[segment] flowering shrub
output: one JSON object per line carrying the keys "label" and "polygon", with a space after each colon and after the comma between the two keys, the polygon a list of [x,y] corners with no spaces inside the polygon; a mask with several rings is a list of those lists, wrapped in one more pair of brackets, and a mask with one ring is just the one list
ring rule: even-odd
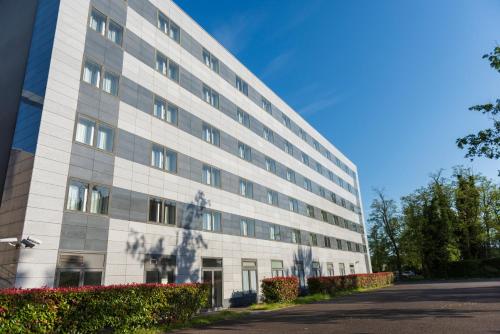
{"label": "flowering shrub", "polygon": [[344,290],[348,290],[360,288],[376,288],[391,285],[394,280],[393,272],[379,272],[381,273],[363,274],[357,274],[342,276],[314,277],[308,278],[308,289],[311,294],[318,293],[327,293],[332,294],[336,291]]}
{"label": "flowering shrub", "polygon": [[209,287],[202,284],[132,284],[124,285],[72,288],[12,289],[0,290],[0,333],[45,333],[49,332],[70,333],[93,333],[105,330],[109,331],[126,332],[139,328],[164,323],[173,323],[186,321],[195,315],[201,308],[206,307],[209,294]]}
{"label": "flowering shrub", "polygon": [[298,297],[299,289],[299,281],[297,277],[276,277],[272,278],[263,279],[261,286],[265,302],[269,303],[278,302],[289,302],[293,301]]}

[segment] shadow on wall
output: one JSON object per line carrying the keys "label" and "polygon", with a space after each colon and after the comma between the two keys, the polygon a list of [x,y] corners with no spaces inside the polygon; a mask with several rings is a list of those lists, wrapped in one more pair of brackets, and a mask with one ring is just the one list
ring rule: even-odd
{"label": "shadow on wall", "polygon": [[[195,196],[193,201],[187,206],[180,218],[177,222],[177,226],[184,227],[176,233],[174,250],[165,254],[166,248],[170,248],[165,237],[158,238],[155,243],[148,245],[145,234],[131,229],[126,247],[126,252],[133,256],[138,262],[144,263],[147,255],[160,255],[167,256],[176,261],[175,265],[177,269],[177,274],[175,280],[177,283],[200,282],[200,268],[194,266],[197,258],[196,254],[198,249],[208,247],[202,235],[195,230],[197,223],[201,221],[202,216],[206,206],[210,204],[202,191],[198,191]],[[159,263],[161,271],[167,270],[167,266],[171,265],[171,262],[163,261]]]}
{"label": "shadow on wall", "polygon": [[311,276],[310,269],[312,266],[312,246],[298,246],[296,251],[293,256],[294,260],[294,264],[290,274],[299,278],[300,285],[302,293],[305,292],[306,286],[306,277]]}

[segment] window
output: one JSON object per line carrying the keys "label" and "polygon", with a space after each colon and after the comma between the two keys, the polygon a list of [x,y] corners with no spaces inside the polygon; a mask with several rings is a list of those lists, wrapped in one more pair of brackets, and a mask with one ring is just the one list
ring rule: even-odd
{"label": "window", "polygon": [[294,183],[296,182],[295,177],[295,172],[293,170],[289,169],[287,169],[286,174],[286,179],[290,182]]}
{"label": "window", "polygon": [[315,261],[313,262],[312,263],[312,276],[315,277],[319,277],[321,276],[321,272],[320,263]]}
{"label": "window", "polygon": [[167,35],[178,43],[180,43],[180,28],[162,13],[158,12],[158,28]]}
{"label": "window", "polygon": [[278,196],[277,192],[272,190],[268,190],[267,193],[267,203],[271,205],[278,206]]}
{"label": "window", "polygon": [[242,284],[243,292],[248,293],[257,293],[257,260],[242,260]]}
{"label": "window", "polygon": [[360,245],[356,243],[355,246],[355,248],[356,252],[360,252]]}
{"label": "window", "polygon": [[178,108],[176,106],[166,102],[165,100],[155,95],[154,102],[153,116],[172,124],[177,125],[178,112]]}
{"label": "window", "polygon": [[285,141],[284,150],[287,153],[293,156],[293,145],[287,141]]}
{"label": "window", "polygon": [[237,118],[238,122],[248,128],[250,128],[250,119],[249,114],[238,108],[237,111]]}
{"label": "window", "polygon": [[207,212],[203,214],[203,230],[209,231],[220,232],[221,230],[221,216],[220,212],[213,212],[207,213]]}
{"label": "window", "polygon": [[105,35],[106,25],[106,16],[94,8],[92,8],[92,9],[89,21],[89,27],[97,32],[103,36]]}
{"label": "window", "polygon": [[282,113],[282,122],[286,127],[290,129],[291,127],[291,122],[289,117]]}
{"label": "window", "polygon": [[329,237],[325,236],[324,239],[324,243],[326,248],[331,248],[331,241]]}
{"label": "window", "polygon": [[202,181],[203,183],[209,185],[216,187],[221,187],[220,172],[220,170],[214,167],[206,165],[203,166]]}
{"label": "window", "polygon": [[266,157],[265,160],[265,164],[266,170],[275,174],[276,174],[276,164],[275,160],[272,159],[268,157]]}
{"label": "window", "polygon": [[101,74],[101,69],[100,65],[97,64],[88,60],[86,60],[84,66],[82,80],[87,83],[97,88],[101,87],[100,86]]}
{"label": "window", "polygon": [[270,225],[270,230],[269,228],[270,233],[269,238],[270,236],[270,240],[274,240],[278,241],[281,240],[280,230],[280,226],[278,225]]}
{"label": "window", "polygon": [[176,152],[163,147],[159,145],[153,144],[152,147],[151,162],[151,166],[168,171],[168,172],[175,173],[177,172],[177,154]]}
{"label": "window", "polygon": [[262,96],[261,105],[262,109],[263,109],[267,112],[271,114],[272,114],[272,109],[271,104],[268,100],[263,97]]}
{"label": "window", "polygon": [[326,151],[326,155],[327,159],[331,160],[332,159],[331,154],[329,151]]}
{"label": "window", "polygon": [[343,249],[342,245],[342,241],[343,240],[337,239],[337,249],[341,250]]}
{"label": "window", "polygon": [[333,263],[327,263],[327,276],[334,276],[334,268]]}
{"label": "window", "polygon": [[205,85],[203,85],[203,97],[204,101],[208,103],[214,107],[218,109],[219,107],[219,94],[215,91],[213,90],[209,87]]}
{"label": "window", "polygon": [[353,274],[351,275],[355,274],[355,265],[351,263],[349,266],[350,268],[350,274]]}
{"label": "window", "polygon": [[304,287],[306,283],[305,280],[305,276],[303,262],[301,261],[297,261],[296,260],[295,265],[293,268],[293,275],[299,279],[299,283],[301,287]]}
{"label": "window", "polygon": [[331,201],[335,203],[336,203],[336,194],[332,192],[330,194]]}
{"label": "window", "polygon": [[352,251],[352,243],[349,241],[347,241],[347,249],[348,251]]}
{"label": "window", "polygon": [[284,273],[283,261],[279,260],[271,260],[271,271],[272,277],[283,277],[285,276]]}
{"label": "window", "polygon": [[345,268],[345,264],[343,263],[339,263],[339,271],[341,276],[345,276],[346,275]]}
{"label": "window", "polygon": [[91,286],[98,286],[102,284],[103,273],[104,269],[104,254],[94,253],[61,253],[58,260],[56,274],[57,279],[56,284],[57,287],[68,287]]}
{"label": "window", "polygon": [[212,69],[214,72],[219,73],[219,60],[208,51],[209,50],[203,49],[202,54],[205,65]]}
{"label": "window", "polygon": [[321,164],[317,162],[316,163],[316,171],[321,174],[323,173],[323,168]]}
{"label": "window", "polygon": [[242,236],[253,237],[255,237],[255,221],[246,219],[244,219],[240,221],[240,231]]}
{"label": "window", "polygon": [[300,231],[298,230],[293,229],[291,232],[291,237],[292,243],[299,244],[301,243],[301,238]]}
{"label": "window", "polygon": [[216,146],[220,146],[220,134],[219,130],[207,124],[203,124],[203,130],[202,134],[203,140],[212,144]]}
{"label": "window", "polygon": [[309,236],[309,242],[311,246],[317,246],[318,244],[317,239],[317,235],[313,233],[310,233]]}
{"label": "window", "polygon": [[326,193],[324,188],[320,186],[319,185],[319,190],[320,196],[325,198],[326,197]]}
{"label": "window", "polygon": [[309,158],[307,154],[303,153],[301,155],[301,159],[302,163],[307,164],[305,165],[309,165]]}
{"label": "window", "polygon": [[170,225],[176,225],[176,208],[175,204],[155,198],[151,198],[149,201],[149,221],[152,222]]}
{"label": "window", "polygon": [[314,211],[314,207],[310,205],[306,205],[306,212],[308,217],[314,218],[315,216]]}
{"label": "window", "polygon": [[248,86],[247,82],[246,82],[242,79],[240,77],[236,76],[236,88],[242,93],[247,96],[248,96]]}
{"label": "window", "polygon": [[263,130],[263,138],[272,143],[274,143],[274,135],[273,131],[266,127],[264,127]]}
{"label": "window", "polygon": [[307,141],[307,136],[306,132],[302,129],[299,129],[299,136],[300,136],[302,140]]}
{"label": "window", "polygon": [[174,62],[169,59],[161,53],[158,51],[156,51],[156,70],[162,74],[163,75],[174,81],[179,82],[179,66]]}
{"label": "window", "polygon": [[72,180],[69,182],[66,209],[68,210],[93,213],[97,214],[108,215],[110,192],[108,187],[86,183],[82,181]]}
{"label": "window", "polygon": [[253,198],[253,183],[249,181],[244,179],[240,179],[239,188],[240,195],[241,195],[248,198]]}
{"label": "window", "polygon": [[289,198],[289,210],[294,212],[298,212],[298,202],[297,200],[293,198]]}
{"label": "window", "polygon": [[253,160],[252,159],[251,152],[251,148],[247,145],[243,143],[239,142],[238,145],[238,156],[243,159],[249,161]]}
{"label": "window", "polygon": [[122,45],[123,35],[123,30],[122,26],[111,20],[109,20],[109,24],[108,29],[107,38],[113,42],[121,46]]}
{"label": "window", "polygon": [[113,151],[114,137],[114,129],[106,124],[82,116],[78,116],[77,123],[75,135],[75,141],[86,145],[93,146],[97,148],[106,151],[111,152]]}
{"label": "window", "polygon": [[160,284],[175,283],[176,256],[169,256],[159,255],[153,254],[155,255],[146,255],[145,258],[144,271],[145,269],[145,283],[155,283]]}
{"label": "window", "polygon": [[326,211],[322,210],[321,211],[321,215],[322,219],[324,222],[328,222],[328,215]]}
{"label": "window", "polygon": [[320,151],[320,147],[318,142],[315,140],[313,141],[313,145],[315,149],[315,150]]}
{"label": "window", "polygon": [[309,191],[312,191],[312,185],[310,180],[306,178],[304,178],[304,184],[303,184],[305,189]]}
{"label": "window", "polygon": [[334,179],[334,175],[333,172],[329,171],[328,172],[328,177],[333,183]]}
{"label": "window", "polygon": [[110,72],[106,71],[104,75],[103,84],[103,91],[104,91],[112,95],[117,96],[118,94],[119,80],[119,76],[116,75]]}
{"label": "window", "polygon": [[96,122],[94,121],[81,116],[78,117],[78,118],[75,137],[75,141],[92,146],[94,142],[94,133],[96,125]]}

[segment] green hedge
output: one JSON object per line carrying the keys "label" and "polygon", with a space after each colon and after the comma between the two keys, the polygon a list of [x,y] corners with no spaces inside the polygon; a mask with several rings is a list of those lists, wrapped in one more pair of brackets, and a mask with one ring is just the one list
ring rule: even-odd
{"label": "green hedge", "polygon": [[299,281],[297,277],[275,277],[271,278],[263,279],[261,284],[262,292],[264,299],[265,303],[286,302],[291,302],[295,300],[298,296],[299,292]]}
{"label": "green hedge", "polygon": [[379,272],[381,273],[363,274],[358,274],[342,276],[314,277],[308,278],[308,285],[309,293],[313,294],[318,293],[325,293],[332,294],[338,291],[349,290],[361,288],[376,288],[391,285],[394,281],[394,276],[392,272]]}
{"label": "green hedge", "polygon": [[203,308],[207,306],[209,287],[202,284],[132,284],[126,285],[75,288],[41,289],[9,289],[0,291],[0,333],[94,333],[104,330],[108,331],[127,332],[142,327],[147,327],[159,324],[168,324],[187,321]]}
{"label": "green hedge", "polygon": [[454,262],[449,263],[447,273],[449,278],[457,278],[490,277],[500,277],[500,258],[489,258],[491,259],[473,260],[466,260]]}

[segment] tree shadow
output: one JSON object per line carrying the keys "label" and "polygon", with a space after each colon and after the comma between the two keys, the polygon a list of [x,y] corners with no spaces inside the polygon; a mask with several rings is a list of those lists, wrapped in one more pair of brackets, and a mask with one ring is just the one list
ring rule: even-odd
{"label": "tree shadow", "polygon": [[126,252],[138,261],[145,263],[149,259],[153,259],[167,257],[170,259],[175,259],[175,262],[164,260],[160,261],[156,264],[159,269],[164,270],[173,265],[177,268],[177,274],[175,278],[176,283],[198,282],[200,279],[200,268],[195,267],[197,251],[201,248],[207,249],[207,245],[202,236],[196,229],[207,206],[210,205],[210,201],[206,199],[205,195],[202,191],[198,191],[193,200],[184,209],[178,208],[176,212],[180,213],[175,225],[180,229],[176,231],[174,248],[169,251],[165,250],[171,248],[166,237],[162,236],[156,240],[153,244],[148,245],[146,237],[144,233],[133,230],[130,231],[126,246]]}
{"label": "tree shadow", "polygon": [[290,275],[295,276],[299,279],[300,289],[302,294],[306,293],[307,289],[307,277],[311,275],[311,271],[313,259],[311,246],[297,246],[297,250],[293,254],[294,264],[290,270]]}

